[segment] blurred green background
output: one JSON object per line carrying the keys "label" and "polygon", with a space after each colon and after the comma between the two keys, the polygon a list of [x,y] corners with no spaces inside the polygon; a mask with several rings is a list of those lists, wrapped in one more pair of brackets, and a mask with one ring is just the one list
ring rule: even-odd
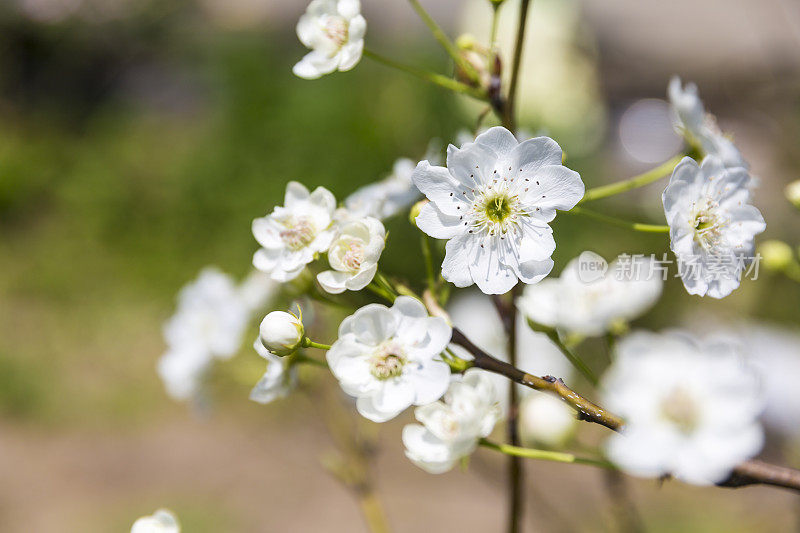
{"label": "blurred green background", "polygon": [[[160,325],[172,312],[176,291],[210,263],[242,279],[256,246],[250,232],[250,221],[272,209],[289,179],[330,188],[339,198],[388,173],[397,157],[421,158],[432,138],[452,142],[459,130],[475,127],[475,110],[442,91],[364,60],[354,71],[309,82],[293,77],[290,68],[304,53],[292,30],[305,1],[202,2],[21,0],[0,5],[0,464],[6,483],[0,489],[0,528],[4,531],[126,531],[135,518],[164,505],[176,510],[187,531],[301,531],[324,523],[329,530],[353,531],[363,527],[351,498],[320,471],[316,460],[329,444],[309,398],[294,398],[265,408],[247,400],[247,392],[264,368],[247,346],[215,382],[213,406],[202,417],[167,399],[153,367],[163,348]],[[619,119],[631,104],[643,98],[663,98],[669,76],[676,71],[698,82],[706,104],[732,131],[763,183],[756,200],[768,220],[767,235],[798,245],[798,215],[782,198],[782,187],[797,177],[800,122],[800,41],[777,2],[757,25],[741,22],[717,34],[711,46],[681,51],[678,34],[653,32],[642,40],[642,26],[669,27],[669,17],[689,3],[665,8],[658,2],[643,2],[644,8],[613,1],[608,9],[627,16],[603,16],[598,2],[565,2],[563,12],[544,0],[533,10],[534,34],[548,33],[544,20],[569,20],[565,48],[555,59],[566,73],[546,75],[539,83],[585,80],[573,88],[581,99],[558,103],[567,115],[576,106],[588,106],[592,116],[565,121],[531,92],[525,128],[554,134],[589,187],[652,167],[625,154],[618,139]],[[402,458],[397,423],[382,431],[388,449],[379,457],[379,487],[385,492],[390,518],[400,531],[456,527],[466,531],[499,531],[503,512],[500,465],[493,456],[478,460],[469,474],[427,477]],[[652,531],[789,531],[798,502],[782,493],[756,488],[734,493],[641,482],[635,485],[643,514]],[[666,327],[690,318],[721,322],[746,316],[797,325],[800,290],[790,280],[763,274],[720,303],[691,297],[672,279],[658,308],[641,321],[642,326]],[[598,473],[531,464],[531,470],[556,481],[531,489],[530,531],[610,531]],[[446,59],[403,2],[365,2],[369,45],[408,62],[447,72]],[[587,247],[602,254],[667,252],[664,236],[643,236],[576,217],[560,216],[554,226],[557,235],[556,270]],[[413,279],[419,267],[414,229],[401,217],[390,222],[385,270]],[[660,221],[660,185],[597,206],[639,220]],[[755,71],[744,57],[739,65],[717,63],[745,26],[762,38]],[[450,29],[469,27],[451,13],[468,3],[452,1],[432,9]],[[691,6],[698,13],[720,13],[729,4],[710,1]],[[560,527],[535,517],[566,513],[571,525]],[[674,54],[650,54],[658,40]],[[739,6],[745,13],[761,4],[752,0]],[[468,7],[479,17],[484,6],[477,1]],[[788,34],[786,46],[767,36]]]}

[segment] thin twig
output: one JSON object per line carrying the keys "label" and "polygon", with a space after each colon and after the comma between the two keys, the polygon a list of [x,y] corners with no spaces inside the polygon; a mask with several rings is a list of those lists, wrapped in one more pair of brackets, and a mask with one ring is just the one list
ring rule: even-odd
{"label": "thin twig", "polygon": [[532,0],[522,0],[520,5],[519,20],[513,58],[509,90],[505,105],[504,122],[504,126],[513,132],[516,128],[515,110],[516,104],[516,98],[522,55],[524,46],[524,42],[528,12]]}
{"label": "thin twig", "polygon": [[[552,376],[539,377],[525,372],[503,361],[497,359],[480,349],[459,330],[454,327],[452,341],[462,346],[472,353],[474,358],[472,362],[474,367],[482,369],[505,376],[513,382],[544,392],[552,394],[560,398],[577,412],[580,420],[596,423],[615,431],[621,431],[625,422],[618,416],[593,403],[568,387],[563,380]],[[718,483],[718,486],[734,488],[759,484],[790,489],[800,493],[800,470],[774,465],[756,460],[748,460],[735,467],[728,479]]]}
{"label": "thin twig", "polygon": [[582,203],[608,197],[641,187],[650,184],[672,173],[674,167],[685,157],[682,153],[652,169],[631,178],[610,184],[589,189],[578,203]]}

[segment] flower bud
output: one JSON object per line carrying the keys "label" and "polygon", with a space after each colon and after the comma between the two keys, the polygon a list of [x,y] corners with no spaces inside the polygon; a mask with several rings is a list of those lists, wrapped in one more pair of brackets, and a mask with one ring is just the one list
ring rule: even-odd
{"label": "flower bud", "polygon": [[782,241],[774,240],[769,240],[764,242],[759,246],[758,251],[761,257],[762,265],[767,269],[775,271],[783,271],[793,262],[793,252],[790,246]]}
{"label": "flower bud", "polygon": [[455,77],[461,82],[472,86],[479,87],[488,88],[491,80],[492,68],[493,64],[492,59],[492,54],[490,49],[482,45],[471,34],[463,34],[457,38],[455,43],[461,57],[466,63],[470,65],[477,75],[478,79],[474,79],[458,65],[456,65]]}
{"label": "flower bud", "polygon": [[260,338],[261,342],[268,351],[277,356],[288,356],[295,352],[302,344],[304,337],[304,328],[301,320],[292,314],[281,311],[273,311],[266,315],[260,325]]}
{"label": "flower bud", "polygon": [[800,180],[796,180],[788,185],[785,189],[785,194],[788,200],[796,207],[800,210]]}
{"label": "flower bud", "polygon": [[409,220],[411,224],[416,225],[416,219],[419,215],[424,205],[430,201],[425,199],[420,201],[413,205],[409,213]]}

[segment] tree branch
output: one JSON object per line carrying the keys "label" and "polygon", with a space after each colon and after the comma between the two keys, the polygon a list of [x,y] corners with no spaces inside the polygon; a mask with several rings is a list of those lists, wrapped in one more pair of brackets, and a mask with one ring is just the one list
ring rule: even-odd
{"label": "tree branch", "polygon": [[[621,418],[590,401],[568,387],[563,380],[552,376],[539,377],[525,372],[508,363],[495,358],[472,343],[459,329],[453,328],[452,342],[460,345],[472,353],[474,357],[473,366],[491,372],[502,375],[515,382],[536,390],[552,394],[560,398],[576,411],[580,420],[596,423],[615,431],[620,431],[625,423]],[[789,489],[800,493],[800,470],[771,464],[756,460],[748,460],[735,467],[727,479],[717,484],[721,487],[736,488],[754,485],[764,485]]]}

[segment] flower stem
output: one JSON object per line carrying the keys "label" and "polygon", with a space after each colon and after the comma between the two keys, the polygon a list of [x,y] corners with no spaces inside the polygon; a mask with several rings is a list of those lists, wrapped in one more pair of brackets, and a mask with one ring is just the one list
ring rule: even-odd
{"label": "flower stem", "polygon": [[315,348],[323,350],[330,350],[331,346],[327,344],[319,343],[313,341],[307,338],[306,337],[302,343],[303,347],[308,347]]}
{"label": "flower stem", "polygon": [[603,460],[579,457],[569,453],[558,452],[546,450],[527,448],[505,444],[498,444],[482,438],[479,445],[502,453],[510,456],[533,459],[550,461],[564,463],[583,464],[612,469],[616,469],[612,463]]}
{"label": "flower stem", "polygon": [[603,214],[581,207],[575,207],[566,213],[585,215],[590,218],[637,231],[653,233],[668,233],[671,229],[666,225],[657,225],[640,223],[628,221],[611,216]]}
{"label": "flower stem", "polygon": [[634,177],[607,185],[588,189],[578,204],[612,196],[647,185],[654,182],[671,173],[674,168],[685,156],[681,154],[669,160],[654,168]]}
{"label": "flower stem", "polygon": [[484,90],[472,87],[446,76],[430,72],[392,60],[365,48],[363,55],[380,63],[386,66],[397,69],[444,88],[460,94],[464,94],[483,101],[489,100]]}
{"label": "flower stem", "polygon": [[588,366],[580,357],[561,341],[558,334],[555,330],[551,330],[546,333],[550,339],[560,350],[574,367],[578,369],[581,373],[593,386],[597,386],[598,382],[598,378]]}
{"label": "flower stem", "polygon": [[473,66],[463,58],[454,44],[447,36],[442,29],[420,4],[418,0],[409,0],[409,2],[418,15],[430,30],[434,37],[442,46],[451,57],[459,68],[473,81],[477,83],[480,81],[479,75]]}

